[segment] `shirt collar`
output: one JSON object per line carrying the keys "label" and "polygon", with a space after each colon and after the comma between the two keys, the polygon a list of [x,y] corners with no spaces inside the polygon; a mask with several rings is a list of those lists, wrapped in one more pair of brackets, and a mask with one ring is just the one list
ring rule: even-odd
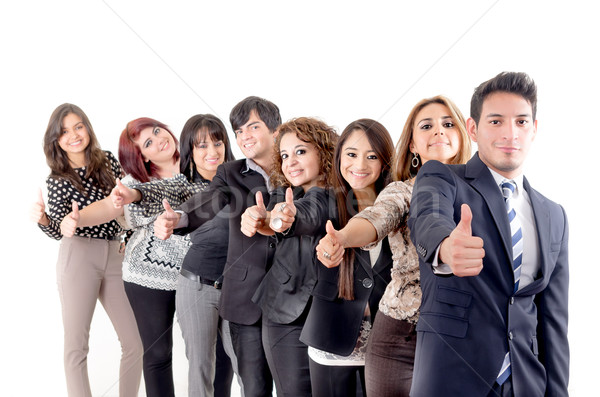
{"label": "shirt collar", "polygon": [[523,189],[523,174],[521,174],[514,178],[510,179],[505,177],[488,167],[489,170],[494,179],[496,184],[499,188],[501,191],[500,185],[506,180],[510,180],[514,181],[516,185],[516,189],[515,193],[517,196],[521,194],[524,190]]}
{"label": "shirt collar", "polygon": [[265,181],[265,185],[266,185],[269,192],[272,192],[274,189],[273,185],[271,184],[269,175],[255,162],[251,159],[250,158],[246,158],[246,167],[240,172],[245,173],[246,173],[252,170],[253,171],[257,172],[262,176]]}

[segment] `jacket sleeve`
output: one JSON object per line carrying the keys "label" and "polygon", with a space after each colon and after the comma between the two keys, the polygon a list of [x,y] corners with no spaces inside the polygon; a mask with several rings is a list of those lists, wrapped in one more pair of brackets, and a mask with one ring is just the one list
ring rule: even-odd
{"label": "jacket sleeve", "polygon": [[408,224],[412,240],[417,250],[418,255],[427,263],[432,264],[435,252],[444,239],[449,236],[452,231],[456,226],[454,219],[454,209],[457,187],[454,173],[438,161],[428,161],[419,171],[415,184],[410,205],[410,214]]}
{"label": "jacket sleeve", "polygon": [[568,396],[569,364],[569,347],[567,335],[568,327],[568,286],[569,280],[568,257],[568,225],[565,210],[560,207],[560,214],[556,218],[563,222],[563,230],[562,241],[555,243],[551,242],[551,250],[559,250],[557,260],[548,285],[536,298],[538,307],[538,328],[539,358],[546,370],[547,387],[546,396]]}
{"label": "jacket sleeve", "polygon": [[188,218],[188,223],[187,227],[175,230],[177,234],[186,234],[193,231],[206,222],[210,220],[228,204],[230,200],[230,196],[235,193],[229,185],[227,179],[225,168],[221,165],[217,170],[217,172],[211,183],[205,190],[197,192],[181,205],[178,209],[186,213]]}
{"label": "jacket sleeve", "polygon": [[327,220],[336,218],[335,211],[336,209],[332,194],[327,190],[320,188],[312,187],[303,198],[293,201],[296,208],[296,215],[294,223],[286,237],[307,235],[311,236],[319,234],[324,232]]}

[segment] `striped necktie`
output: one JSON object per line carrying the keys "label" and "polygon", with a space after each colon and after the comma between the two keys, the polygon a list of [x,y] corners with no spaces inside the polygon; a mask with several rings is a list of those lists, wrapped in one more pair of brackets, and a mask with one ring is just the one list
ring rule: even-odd
{"label": "striped necktie", "polygon": [[514,181],[510,180],[505,180],[501,185],[502,191],[505,201],[512,239],[512,245],[514,281],[514,293],[516,293],[518,289],[521,271],[523,247],[523,239],[521,225],[512,204],[512,197],[516,189],[516,185]]}
{"label": "striped necktie", "polygon": [[[512,196],[516,189],[516,185],[514,181],[510,180],[504,180],[501,185],[502,192],[505,202],[508,218],[510,225],[512,240],[512,249],[514,280],[514,284],[513,293],[516,293],[518,289],[521,271],[523,247],[523,237],[520,223],[512,204]],[[497,377],[496,381],[500,386],[506,381],[511,373],[510,356],[510,352],[507,352],[504,358],[502,366],[499,374]]]}

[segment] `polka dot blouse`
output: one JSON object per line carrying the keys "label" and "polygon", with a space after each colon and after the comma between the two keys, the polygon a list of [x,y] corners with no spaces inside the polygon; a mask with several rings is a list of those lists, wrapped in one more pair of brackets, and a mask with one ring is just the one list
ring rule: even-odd
{"label": "polka dot blouse", "polygon": [[[71,212],[73,199],[77,202],[80,210],[92,203],[104,198],[108,195],[99,188],[97,181],[92,177],[86,178],[86,167],[73,169],[81,179],[84,189],[85,195],[78,191],[69,181],[48,177],[47,182],[48,196],[47,215],[50,221],[48,226],[39,225],[42,231],[50,237],[58,240],[62,238],[60,230],[60,224],[63,218]],[[113,239],[118,237],[122,230],[118,223],[114,220],[109,222],[95,226],[77,228],[75,232],[75,236],[105,239]],[[105,151],[107,158],[107,164],[110,168],[114,177],[123,177],[123,171],[120,164],[111,152]]]}

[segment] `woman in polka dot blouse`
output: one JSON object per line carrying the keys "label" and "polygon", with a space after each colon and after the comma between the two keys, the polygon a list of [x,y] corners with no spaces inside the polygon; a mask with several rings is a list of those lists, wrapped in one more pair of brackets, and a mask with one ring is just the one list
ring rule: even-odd
{"label": "woman in polka dot blouse", "polygon": [[121,266],[123,255],[119,249],[119,237],[122,228],[113,220],[96,226],[78,228],[72,237],[63,237],[60,230],[60,222],[75,208],[83,208],[108,196],[115,183],[115,179],[121,177],[123,172],[119,163],[111,153],[101,150],[89,120],[80,108],[71,104],[62,104],[52,113],[44,138],[44,150],[51,173],[47,179],[48,197],[48,212],[41,197],[33,211],[33,216],[39,226],[48,236],[61,241],[57,266],[57,282],[61,301],[64,330],[64,363],[68,395],[79,397],[92,396],[87,370],[88,341],[92,317],[97,299],[102,303],[118,335],[122,350],[119,378],[119,396],[137,396],[142,372],[141,358],[143,350],[134,315],[124,290]]}
{"label": "woman in polka dot blouse", "polygon": [[[68,235],[81,228],[124,216],[124,226],[134,231],[126,246],[123,264],[123,278],[126,292],[134,312],[144,348],[143,371],[147,396],[174,397],[174,386],[172,370],[172,329],[176,304],[176,287],[181,266],[191,244],[190,237],[174,235],[168,241],[155,238],[153,225],[156,218],[164,210],[162,200],[166,198],[171,205],[178,206],[197,192],[207,187],[211,176],[202,170],[199,163],[194,169],[186,167],[185,175],[180,174],[180,157],[177,140],[165,124],[150,118],[139,118],[128,123],[120,138],[119,147],[119,158],[128,175],[115,187],[111,196],[137,195],[132,199],[118,204],[109,198],[97,202],[80,212],[75,212],[65,217],[61,225],[62,234]],[[211,163],[212,172],[216,173],[216,167],[225,160],[225,148],[228,147],[228,157],[232,157],[229,146],[216,143],[220,150],[204,159]],[[139,191],[129,187],[138,186],[148,186],[143,201]],[[198,129],[187,131],[185,126],[182,137],[192,134],[196,138]],[[204,144],[198,143],[199,148],[207,144],[210,139],[204,139]],[[190,164],[190,159],[181,159],[184,164]],[[192,150],[186,150],[187,157],[192,155]],[[194,156],[202,149],[193,149]],[[201,161],[201,156],[191,163]],[[201,173],[199,179],[193,173]],[[212,355],[214,361],[214,349]]]}

